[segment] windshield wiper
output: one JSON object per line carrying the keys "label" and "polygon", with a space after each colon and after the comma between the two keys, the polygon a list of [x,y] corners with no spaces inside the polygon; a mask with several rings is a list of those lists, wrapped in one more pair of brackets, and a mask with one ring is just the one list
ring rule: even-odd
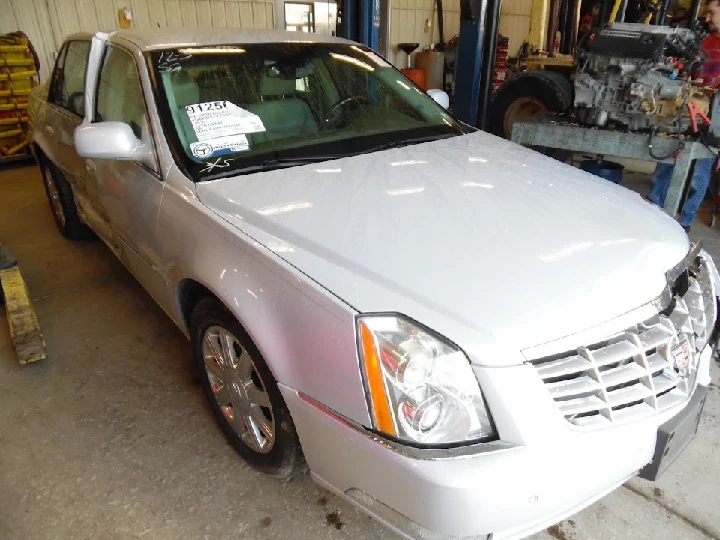
{"label": "windshield wiper", "polygon": [[221,172],[200,177],[199,181],[205,181],[218,179],[230,176],[244,175],[259,172],[263,172],[297,166],[316,163],[375,152],[389,149],[402,147],[451,137],[456,135],[449,134],[445,135],[435,135],[416,138],[404,139],[385,143],[362,150],[328,155],[317,155],[268,159],[256,164],[246,166],[233,169],[225,169]]}
{"label": "windshield wiper", "polygon": [[349,156],[354,154],[332,154],[334,155],[312,156],[281,158],[264,160],[260,163],[226,171],[202,177],[202,181],[218,179],[229,176],[242,175],[258,172],[262,172],[302,165],[315,163],[337,159]]}
{"label": "windshield wiper", "polygon": [[393,141],[374,146],[359,153],[362,154],[402,147],[410,145],[419,144],[436,140],[448,138],[455,135],[433,135],[430,136]]}

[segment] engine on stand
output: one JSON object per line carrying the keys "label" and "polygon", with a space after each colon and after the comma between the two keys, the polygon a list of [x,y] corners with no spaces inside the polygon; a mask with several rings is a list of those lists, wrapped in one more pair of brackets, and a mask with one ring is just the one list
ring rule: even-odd
{"label": "engine on stand", "polygon": [[606,28],[591,31],[578,44],[576,55],[576,70],[574,80],[574,106],[576,117],[581,124],[602,127],[616,128],[624,126],[631,131],[655,129],[669,133],[678,134],[690,131],[691,123],[688,104],[693,103],[698,110],[710,116],[711,99],[716,90],[703,88],[700,81],[694,79],[703,64],[704,54],[699,46],[706,35],[698,30],[627,23],[615,23]]}

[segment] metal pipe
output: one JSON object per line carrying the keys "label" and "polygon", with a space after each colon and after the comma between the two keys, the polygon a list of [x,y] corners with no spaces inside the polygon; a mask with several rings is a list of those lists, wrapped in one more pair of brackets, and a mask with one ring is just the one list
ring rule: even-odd
{"label": "metal pipe", "polygon": [[356,0],[342,0],[338,6],[340,22],[337,32],[338,36],[351,40],[359,40],[357,33],[357,23]]}
{"label": "metal pipe", "polygon": [[625,22],[626,12],[628,4],[628,0],[622,0],[619,11],[619,18],[615,19],[619,22]]}
{"label": "metal pipe", "polygon": [[445,49],[444,30],[443,3],[442,0],[436,0],[438,20],[439,44],[439,50],[441,51]]}
{"label": "metal pipe", "polygon": [[366,1],[359,2],[360,10],[359,30],[360,30],[360,41],[375,51],[379,49],[380,6],[380,0]]}
{"label": "metal pipe", "polygon": [[561,4],[559,19],[559,28],[561,36],[559,52],[562,54],[568,54],[570,34],[568,31],[569,13],[571,0],[564,0]]}
{"label": "metal pipe", "polygon": [[481,70],[481,85],[479,94],[478,113],[476,126],[482,129],[486,129],[488,107],[492,96],[494,72],[498,37],[499,24],[502,0],[488,0],[487,7],[486,26],[484,39],[485,43],[484,52]]}
{"label": "metal pipe", "polygon": [[605,24],[608,20],[610,12],[610,2],[613,0],[603,0],[601,6],[599,19],[600,25]]}
{"label": "metal pipe", "polygon": [[656,12],[656,16],[654,20],[654,24],[661,26],[665,24],[667,18],[667,14],[669,10],[670,0],[663,0],[661,8]]}
{"label": "metal pipe", "polygon": [[460,26],[455,65],[455,94],[454,113],[458,119],[468,124],[477,125],[480,85],[487,7],[489,0],[460,0]]}
{"label": "metal pipe", "polygon": [[554,56],[555,50],[555,40],[559,22],[560,0],[551,0],[550,8],[549,12],[548,31],[546,38],[546,51],[548,52],[548,56]]}
{"label": "metal pipe", "polygon": [[576,48],[578,36],[580,22],[581,16],[581,10],[582,0],[575,0],[572,15],[572,32],[571,47],[570,54],[574,54]]}
{"label": "metal pipe", "polygon": [[693,0],[691,8],[688,19],[688,22],[690,25],[697,20],[702,0]]}

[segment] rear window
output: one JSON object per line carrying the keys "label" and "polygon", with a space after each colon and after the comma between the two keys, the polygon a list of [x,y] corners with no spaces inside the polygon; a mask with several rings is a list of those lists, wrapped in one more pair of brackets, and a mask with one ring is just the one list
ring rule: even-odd
{"label": "rear window", "polygon": [[78,116],[84,116],[84,84],[90,46],[90,41],[72,41],[67,43],[58,59],[49,96],[51,102]]}

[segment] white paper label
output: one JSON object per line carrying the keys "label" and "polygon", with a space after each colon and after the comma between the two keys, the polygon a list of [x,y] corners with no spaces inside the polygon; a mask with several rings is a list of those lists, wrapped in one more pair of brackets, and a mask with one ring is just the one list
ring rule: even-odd
{"label": "white paper label", "polygon": [[236,135],[224,137],[220,137],[199,142],[190,143],[190,149],[194,157],[203,159],[215,155],[220,155],[229,153],[246,151],[250,149],[247,137],[243,134]]}
{"label": "white paper label", "polygon": [[200,142],[215,138],[266,131],[261,119],[256,115],[239,107],[228,101],[213,101],[186,106],[186,111],[197,137]]}

